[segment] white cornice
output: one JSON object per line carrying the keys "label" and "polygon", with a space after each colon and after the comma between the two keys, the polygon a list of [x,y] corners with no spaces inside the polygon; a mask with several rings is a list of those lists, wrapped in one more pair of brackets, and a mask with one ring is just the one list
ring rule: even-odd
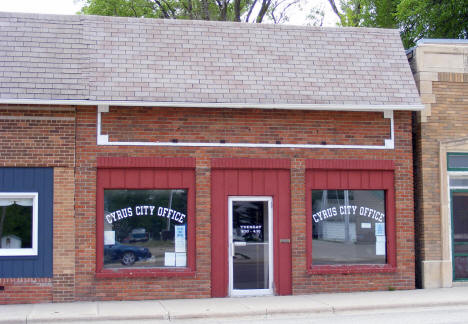
{"label": "white cornice", "polygon": [[106,101],[84,100],[53,100],[31,99],[4,99],[0,98],[0,104],[25,105],[58,105],[62,106],[66,105],[77,106],[96,106],[100,105],[134,107],[167,107],[190,108],[216,108],[249,109],[274,109],[297,110],[316,110],[339,111],[397,111],[401,110],[412,111],[420,111],[424,109],[424,105],[420,104],[406,105],[394,105],[390,104],[386,105],[356,104],[266,104],[244,103],[201,103],[179,102],[164,102],[142,101]]}

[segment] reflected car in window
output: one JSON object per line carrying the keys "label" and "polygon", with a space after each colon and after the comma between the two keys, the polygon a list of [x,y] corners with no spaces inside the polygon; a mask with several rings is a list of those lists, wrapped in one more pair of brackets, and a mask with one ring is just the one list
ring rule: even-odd
{"label": "reflected car in window", "polygon": [[149,240],[149,238],[148,233],[147,233],[145,228],[135,228],[137,229],[133,229],[130,233],[130,236],[129,241],[132,242],[145,242]]}
{"label": "reflected car in window", "polygon": [[151,258],[151,253],[148,248],[144,247],[140,247],[120,244],[121,243],[117,242],[113,245],[104,245],[104,257],[106,262],[119,261],[124,265],[127,266],[133,265],[137,261],[143,260]]}

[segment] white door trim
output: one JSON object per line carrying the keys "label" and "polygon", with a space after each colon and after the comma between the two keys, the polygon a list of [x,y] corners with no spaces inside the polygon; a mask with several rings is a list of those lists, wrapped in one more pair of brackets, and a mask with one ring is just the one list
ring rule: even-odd
{"label": "white door trim", "polygon": [[[228,199],[228,250],[229,286],[228,288],[229,296],[248,296],[271,295],[273,294],[273,266],[274,262],[273,257],[273,198],[270,196],[229,196]],[[269,278],[268,289],[247,289],[237,290],[233,288],[233,231],[232,229],[233,213],[232,205],[234,201],[266,201],[268,204],[268,239],[269,247],[268,251],[269,255]]]}

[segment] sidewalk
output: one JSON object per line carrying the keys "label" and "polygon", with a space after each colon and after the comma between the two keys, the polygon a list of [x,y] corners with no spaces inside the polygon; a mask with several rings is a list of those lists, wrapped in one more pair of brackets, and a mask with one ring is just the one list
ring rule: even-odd
{"label": "sidewalk", "polygon": [[385,309],[442,306],[468,305],[468,287],[397,291],[321,294],[293,296],[246,297],[228,298],[192,299],[137,301],[86,302],[16,305],[0,305],[0,324],[27,323],[53,323],[81,321],[151,320],[162,320],[208,318],[222,318],[240,316],[256,316],[286,314],[328,313],[350,311],[360,311]]}

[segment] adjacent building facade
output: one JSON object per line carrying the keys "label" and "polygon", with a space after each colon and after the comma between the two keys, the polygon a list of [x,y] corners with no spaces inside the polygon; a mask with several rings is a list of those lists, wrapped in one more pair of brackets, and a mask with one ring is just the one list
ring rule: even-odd
{"label": "adjacent building facade", "polygon": [[468,227],[467,223],[468,189],[468,42],[464,40],[433,40],[429,39],[420,41],[415,48],[409,51],[408,55],[425,109],[415,115],[415,149],[416,227],[418,285],[425,288],[450,287],[468,279]]}
{"label": "adjacent building facade", "polygon": [[396,30],[342,28],[338,29],[82,16],[21,15],[4,13],[0,15],[1,38],[0,107],[0,215],[4,220],[0,258],[0,303],[12,303],[87,300],[135,300],[142,299],[216,297],[271,294],[283,295],[321,292],[400,289],[414,289],[414,235],[412,137],[411,112],[423,109],[401,42]]}

